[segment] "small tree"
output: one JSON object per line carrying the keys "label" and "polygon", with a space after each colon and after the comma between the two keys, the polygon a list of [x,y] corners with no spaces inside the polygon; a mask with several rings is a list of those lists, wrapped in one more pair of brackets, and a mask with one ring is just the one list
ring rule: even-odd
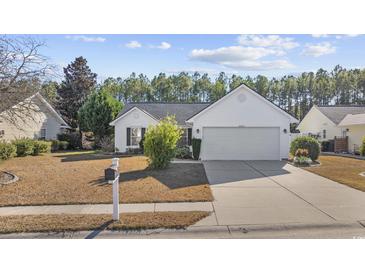
{"label": "small tree", "polygon": [[173,116],[169,116],[162,120],[155,126],[149,127],[144,137],[144,151],[145,155],[149,157],[150,166],[153,168],[166,168],[175,155],[177,143],[181,137],[183,130],[178,126],[176,121]]}
{"label": "small tree", "polygon": [[106,92],[102,91],[100,92],[95,92],[90,95],[85,103],[79,111],[79,117],[80,129],[83,131],[89,131],[93,132],[97,140],[98,141],[111,134],[113,130],[109,124],[116,116],[122,108],[122,104]]}

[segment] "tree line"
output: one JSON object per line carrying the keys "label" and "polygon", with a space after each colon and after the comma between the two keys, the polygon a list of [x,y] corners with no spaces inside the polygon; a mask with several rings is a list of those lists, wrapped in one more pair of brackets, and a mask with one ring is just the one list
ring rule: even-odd
{"label": "tree line", "polygon": [[259,75],[255,77],[234,74],[229,76],[222,71],[217,77],[211,77],[207,74],[201,74],[197,72],[191,74],[184,72],[174,75],[168,75],[161,73],[150,80],[146,75],[133,73],[128,78],[109,78],[98,85],[99,89],[105,91],[121,101],[126,102],[185,102],[189,103],[200,102],[214,102],[243,83],[256,91],[263,96],[299,119],[303,118],[310,108],[314,105],[358,105],[365,104],[365,69],[347,69],[337,65],[331,72],[321,68],[315,72],[304,72],[297,76],[291,75],[269,78],[263,75]]}
{"label": "tree line", "polygon": [[[96,76],[86,65],[86,59],[79,57],[65,69],[65,80],[60,84],[52,81],[44,83],[42,89],[45,96],[51,101],[57,101],[59,110],[66,116],[74,113],[72,125],[76,118],[77,111],[83,103],[87,95],[93,90],[107,93],[122,103],[137,102],[179,102],[183,103],[214,102],[241,84],[245,84],[292,115],[301,120],[313,105],[365,105],[365,69],[347,69],[338,65],[331,71],[320,69],[315,72],[304,72],[297,76],[291,75],[269,78],[263,75],[259,75],[255,77],[234,74],[230,76],[221,71],[217,77],[210,77],[207,73],[202,74],[197,72],[191,74],[184,72],[172,75],[161,73],[150,79],[145,75],[133,73],[127,78],[108,78],[98,85],[96,81]],[[56,98],[68,97],[67,93],[71,96],[69,100],[60,100]],[[72,78],[73,72],[81,79]],[[81,96],[81,91],[88,91]],[[74,65],[79,66],[75,71]],[[84,71],[83,73],[77,72],[77,70]],[[72,91],[77,91],[74,95]]]}

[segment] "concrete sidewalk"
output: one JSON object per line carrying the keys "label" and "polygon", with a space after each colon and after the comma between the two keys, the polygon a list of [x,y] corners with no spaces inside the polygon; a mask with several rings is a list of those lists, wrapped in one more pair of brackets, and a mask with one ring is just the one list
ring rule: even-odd
{"label": "concrete sidewalk", "polygon": [[[57,205],[35,206],[24,206],[4,207],[0,207],[0,216],[11,215],[27,215],[50,214],[112,214],[112,204],[86,204],[82,205]],[[120,212],[123,213],[149,212],[172,211],[206,211],[213,212],[213,207],[211,202],[182,202],[180,203],[152,203],[130,204],[120,204]]]}

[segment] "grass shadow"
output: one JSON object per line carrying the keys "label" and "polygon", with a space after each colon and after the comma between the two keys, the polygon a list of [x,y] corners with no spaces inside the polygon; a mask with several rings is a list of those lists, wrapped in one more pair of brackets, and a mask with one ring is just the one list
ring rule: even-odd
{"label": "grass shadow", "polygon": [[127,182],[139,180],[144,179],[151,177],[155,179],[166,186],[170,189],[175,189],[193,186],[208,184],[208,180],[205,173],[204,166],[201,164],[190,164],[186,163],[180,164],[176,163],[171,165],[165,169],[152,169],[148,168],[141,170],[137,170],[128,172],[120,173],[120,183],[122,184]]}
{"label": "grass shadow", "polygon": [[105,230],[108,226],[114,222],[113,220],[110,220],[106,222],[86,236],[85,239],[92,239],[99,235],[101,232]]}
{"label": "grass shadow", "polygon": [[94,153],[82,153],[76,154],[74,153],[70,154],[54,155],[54,157],[61,158],[61,162],[70,162],[81,161],[100,160],[116,158],[122,158],[131,157],[134,155],[124,155],[112,154],[100,153],[96,152]]}

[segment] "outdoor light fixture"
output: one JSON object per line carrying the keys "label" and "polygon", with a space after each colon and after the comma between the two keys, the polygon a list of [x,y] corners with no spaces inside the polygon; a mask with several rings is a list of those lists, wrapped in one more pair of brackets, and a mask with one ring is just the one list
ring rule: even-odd
{"label": "outdoor light fixture", "polygon": [[287,133],[287,129],[285,129],[283,131],[285,135]]}
{"label": "outdoor light fixture", "polygon": [[198,135],[200,131],[200,130],[198,128],[196,131]]}

